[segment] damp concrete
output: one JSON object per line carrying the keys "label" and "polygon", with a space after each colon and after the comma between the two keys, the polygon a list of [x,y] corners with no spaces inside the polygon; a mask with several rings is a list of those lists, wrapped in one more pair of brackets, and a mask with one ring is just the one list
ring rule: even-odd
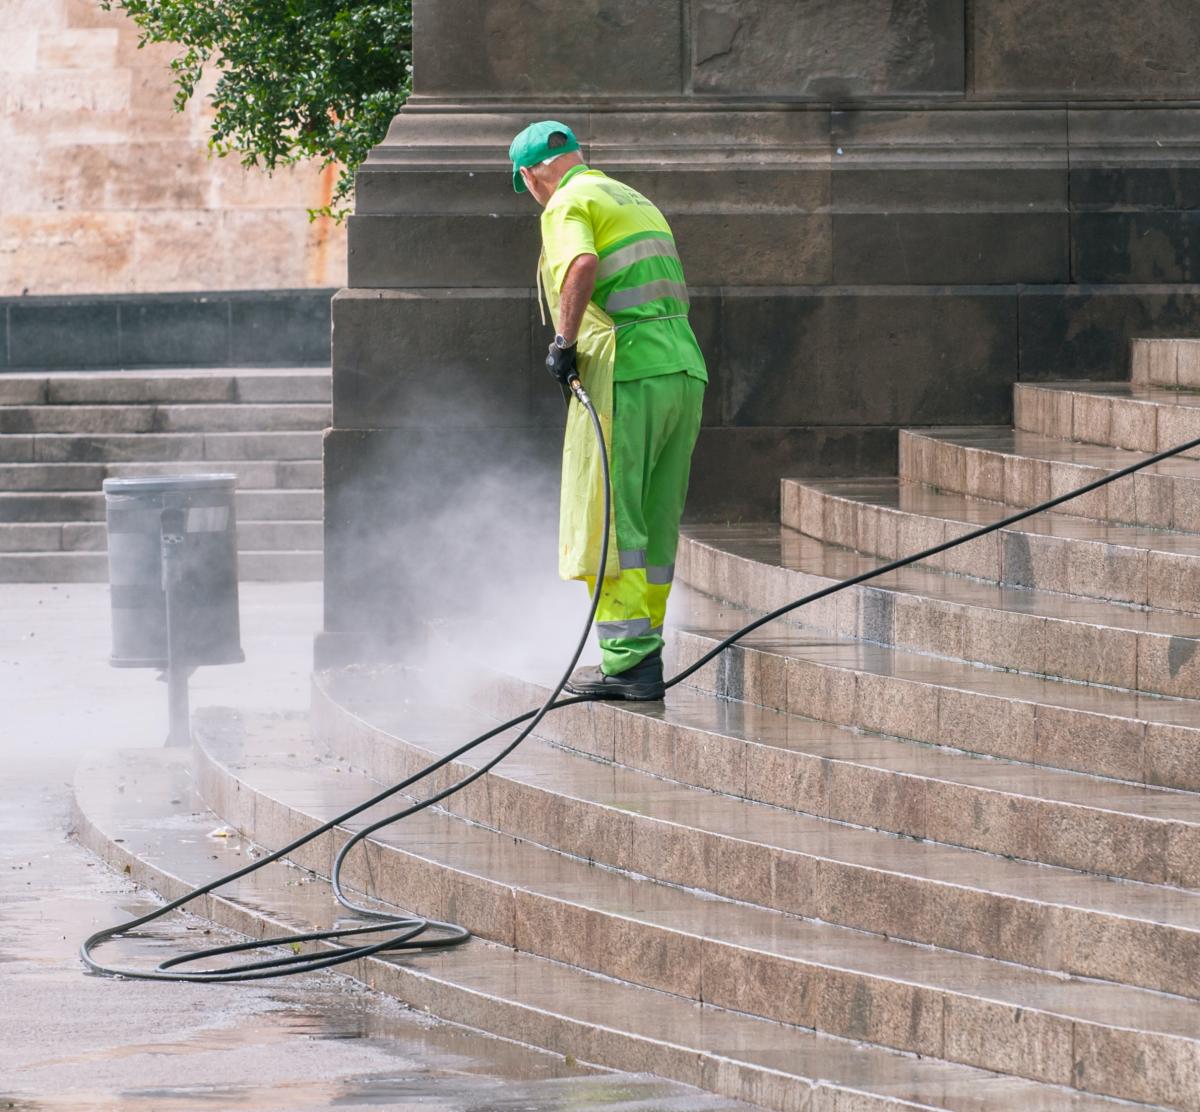
{"label": "damp concrete", "polygon": [[[634,1112],[735,1109],[746,1106],[647,1076],[617,1074],[437,1021],[332,972],[259,985],[166,985],[112,980],[86,974],[78,958],[79,940],[99,927],[148,910],[155,902],[73,842],[70,830],[70,777],[81,754],[161,744],[166,731],[165,689],[152,671],[111,669],[107,662],[109,630],[107,588],[102,585],[0,584],[0,760],[4,761],[0,799],[0,1109],[175,1110],[441,1109],[498,1112],[586,1107]],[[216,704],[275,710],[307,707],[313,632],[320,626],[320,586],[313,584],[244,584],[242,590],[244,665],[199,670],[192,680],[193,705]],[[162,950],[210,944],[222,934],[194,916],[175,916],[144,944]]]}

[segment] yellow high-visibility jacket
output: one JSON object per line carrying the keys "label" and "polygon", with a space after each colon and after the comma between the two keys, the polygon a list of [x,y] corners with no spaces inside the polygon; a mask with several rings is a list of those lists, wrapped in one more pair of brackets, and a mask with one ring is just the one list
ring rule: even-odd
{"label": "yellow high-visibility jacket", "polygon": [[[559,530],[559,575],[566,580],[595,576],[603,530],[604,502],[603,472],[591,419],[585,410],[573,396],[569,405],[563,450]],[[610,455],[612,442],[612,389],[616,342],[612,319],[593,304],[588,304],[577,339],[577,363],[581,380],[597,411]],[[609,548],[604,577],[620,575],[614,518],[610,523]],[[558,291],[546,278],[543,264],[543,286],[553,320],[558,318]]]}
{"label": "yellow high-visibility jacket", "polygon": [[[597,283],[577,336],[579,373],[600,417],[608,447],[612,444],[613,383],[682,371],[707,382],[705,363],[687,318],[689,303],[682,267],[669,225],[657,208],[639,192],[582,164],[567,171],[541,217],[543,252],[539,265],[539,284],[545,288],[553,320],[558,321],[558,296],[572,261],[584,252],[598,256]],[[603,487],[601,463],[587,412],[572,398],[569,409],[564,446],[560,514],[559,575],[570,580],[595,575],[603,526]],[[611,530],[605,578],[620,574],[614,526]]]}

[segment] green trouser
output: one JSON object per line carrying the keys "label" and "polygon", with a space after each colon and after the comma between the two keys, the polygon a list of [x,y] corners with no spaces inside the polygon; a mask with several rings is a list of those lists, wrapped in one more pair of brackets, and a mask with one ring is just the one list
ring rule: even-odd
{"label": "green trouser", "polygon": [[[700,427],[705,383],[683,372],[614,384],[611,460],[613,503],[620,575],[603,579],[596,623],[602,654],[602,671],[611,676],[631,668],[663,646],[662,629],[673,576],[680,522],[687,494],[692,453]],[[591,576],[588,589],[594,590],[595,579]]]}

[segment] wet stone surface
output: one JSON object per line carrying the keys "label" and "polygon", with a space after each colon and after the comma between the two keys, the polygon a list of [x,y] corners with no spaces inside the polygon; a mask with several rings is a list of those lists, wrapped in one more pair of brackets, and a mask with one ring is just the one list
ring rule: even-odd
{"label": "wet stone surface", "polygon": [[[76,954],[79,938],[102,924],[149,909],[151,901],[67,838],[65,792],[32,787],[0,805],[0,1006],[6,1018],[0,1051],[0,1109],[162,1110],[204,1108],[239,1110],[352,1108],[497,1110],[577,1107],[636,1109],[732,1109],[740,1105],[655,1079],[600,1072],[545,1053],[438,1022],[339,976],[316,975],[268,985],[156,985],[84,975]],[[137,965],[181,948],[218,944],[226,935],[194,917],[179,917],[154,930],[140,946],[121,943],[122,957]]]}
{"label": "wet stone surface", "polygon": [[[106,587],[86,585],[65,596],[47,586],[3,588],[8,634],[0,632],[0,702],[17,713],[18,731],[1,730],[9,760],[0,805],[0,1110],[76,1109],[91,1112],[170,1112],[181,1109],[262,1110],[359,1109],[548,1110],[583,1106],[644,1112],[679,1109],[730,1110],[745,1106],[651,1077],[610,1073],[437,1021],[339,975],[321,974],[256,985],[164,985],[85,975],[77,954],[81,938],[102,926],[149,910],[152,900],[71,840],[68,783],[75,753],[158,742],[161,696],[150,674],[114,674],[104,662],[107,621]],[[203,701],[235,700],[240,692],[216,688],[265,682],[282,704],[306,702],[303,686],[293,692],[318,614],[316,593],[243,584],[247,668],[206,670]],[[136,965],[176,951],[233,939],[198,918],[174,916],[137,946],[121,943],[121,957]],[[73,689],[67,699],[61,666],[74,659]]]}

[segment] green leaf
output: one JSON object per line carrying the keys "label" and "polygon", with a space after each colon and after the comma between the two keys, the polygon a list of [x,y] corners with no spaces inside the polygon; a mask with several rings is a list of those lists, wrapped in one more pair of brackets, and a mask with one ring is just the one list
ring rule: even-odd
{"label": "green leaf", "polygon": [[171,43],[183,48],[170,64],[176,87],[173,104],[181,112],[193,97],[209,65],[219,74],[210,99],[213,115],[209,148],[221,157],[238,151],[244,164],[273,170],[312,158],[342,167],[329,204],[310,211],[310,219],[324,214],[343,219],[353,194],[354,172],[383,136],[411,90],[412,0],[100,0],[103,10],[122,9],[140,27],[139,48],[149,43]]}

